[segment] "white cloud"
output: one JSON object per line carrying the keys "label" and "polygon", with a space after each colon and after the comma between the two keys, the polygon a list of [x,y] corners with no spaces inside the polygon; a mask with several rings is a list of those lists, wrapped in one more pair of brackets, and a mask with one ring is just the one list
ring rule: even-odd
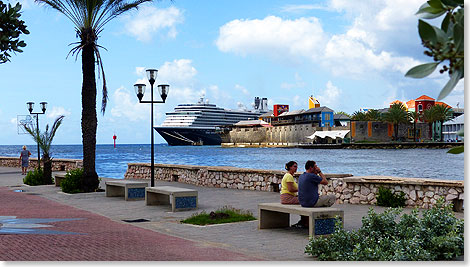
{"label": "white cloud", "polygon": [[327,106],[334,109],[336,106],[340,102],[340,97],[342,92],[338,87],[334,86],[332,82],[328,81],[326,85],[326,89],[323,90],[321,94],[318,95],[318,99],[322,107],[323,106]]}
{"label": "white cloud", "polygon": [[149,105],[140,104],[137,98],[134,93],[132,93],[124,87],[121,87],[116,90],[112,96],[112,101],[117,104],[111,109],[111,115],[115,117],[126,119],[132,121],[143,120],[148,119],[149,113]]}
{"label": "white cloud", "polygon": [[62,115],[67,116],[71,114],[71,112],[70,111],[65,109],[64,107],[54,106],[50,111],[46,112],[47,117],[56,119],[55,118]]}
{"label": "white cloud", "polygon": [[139,8],[136,14],[129,15],[131,14],[124,15],[123,19],[126,22],[124,28],[125,32],[141,41],[150,41],[157,32],[167,29],[167,36],[170,38],[175,38],[177,34],[176,25],[180,24],[184,21],[183,12],[175,7],[170,7],[165,9],[161,9],[148,5],[144,5]]}
{"label": "white cloud", "polygon": [[16,125],[17,125],[17,118],[11,118],[10,121],[11,124]]}
{"label": "white cloud", "polygon": [[[421,4],[422,0],[368,0],[360,1],[338,0],[330,0],[326,6],[310,5],[285,5],[282,10],[289,12],[293,12],[301,10],[324,9],[336,13],[344,13],[351,23],[344,32],[326,33],[320,22],[316,17],[304,17],[293,20],[272,16],[268,16],[263,19],[243,20],[233,20],[220,27],[219,34],[216,44],[219,50],[245,56],[249,54],[265,56],[288,63],[297,62],[301,59],[320,64],[330,70],[334,75],[347,75],[357,78],[368,78],[372,74],[392,72],[403,74],[411,67],[420,63],[412,57],[412,50],[420,48],[420,42],[416,28],[417,20],[415,13]],[[291,88],[293,84],[285,83],[282,88]]]}
{"label": "white cloud", "polygon": [[305,11],[314,10],[328,10],[330,9],[328,6],[311,4],[306,4],[302,5],[286,5],[281,8],[281,12],[292,13],[300,13]]}
{"label": "white cloud", "polygon": [[295,78],[295,83],[289,83],[285,82],[280,85],[281,88],[284,89],[289,89],[287,90],[294,89],[305,88],[306,84],[303,80],[301,76],[297,73],[295,73],[294,80]]}
{"label": "white cloud", "polygon": [[250,93],[245,87],[238,84],[236,84],[235,87],[236,90],[240,91],[245,95],[250,95]]}
{"label": "white cloud", "polygon": [[272,58],[286,60],[296,60],[289,57],[304,57],[311,58],[317,56],[320,49],[325,41],[325,37],[322,28],[318,19],[313,17],[309,18],[301,18],[294,20],[284,20],[275,16],[269,16],[261,20],[257,19],[251,20],[234,20],[220,27],[219,32],[219,36],[216,42],[217,47],[224,52],[230,52],[244,56],[248,54],[258,54],[265,55]]}
{"label": "white cloud", "polygon": [[178,59],[171,62],[166,62],[160,67],[157,78],[158,83],[164,83],[172,85],[184,85],[193,84],[194,78],[198,73],[195,67],[192,66],[192,60],[186,59]]}

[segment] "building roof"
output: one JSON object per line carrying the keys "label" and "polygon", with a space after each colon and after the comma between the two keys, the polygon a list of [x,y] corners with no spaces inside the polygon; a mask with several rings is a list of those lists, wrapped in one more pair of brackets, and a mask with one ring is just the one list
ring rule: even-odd
{"label": "building roof", "polygon": [[334,120],[349,120],[352,119],[348,116],[344,114],[334,114]]}
{"label": "building roof", "polygon": [[273,112],[269,112],[265,113],[259,116],[262,118],[271,117],[275,116],[274,115]]}
{"label": "building roof", "polygon": [[413,108],[415,108],[415,100],[408,100],[410,101],[406,102],[406,105],[408,109]]}
{"label": "building roof", "polygon": [[426,100],[430,101],[434,101],[436,100],[428,96],[424,95],[423,95],[418,98],[414,100],[417,101]]}
{"label": "building roof", "polygon": [[464,114],[463,114],[459,116],[454,118],[454,119],[444,122],[443,125],[447,125],[460,124],[464,124],[465,119],[464,118]]}
{"label": "building roof", "polygon": [[449,108],[451,108],[453,107],[443,102],[435,102],[435,105],[442,105]]}
{"label": "building roof", "polygon": [[282,113],[278,116],[282,116],[297,115],[303,113],[304,113],[305,110],[301,109],[299,110],[297,110],[285,112]]}
{"label": "building roof", "polygon": [[403,102],[399,100],[396,100],[392,102],[391,101],[390,106],[396,103],[401,104],[405,105],[404,104]]}
{"label": "building roof", "polygon": [[327,112],[333,112],[333,110],[325,106],[322,107],[312,108],[305,111],[304,113],[310,113]]}

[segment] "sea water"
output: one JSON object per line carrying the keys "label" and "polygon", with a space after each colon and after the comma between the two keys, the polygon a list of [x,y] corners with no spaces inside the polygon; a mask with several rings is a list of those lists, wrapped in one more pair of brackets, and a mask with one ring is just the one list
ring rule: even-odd
{"label": "sea water", "polygon": [[[324,173],[348,173],[355,176],[376,175],[381,175],[401,177],[427,178],[447,180],[464,180],[464,154],[447,154],[448,149],[311,149],[289,148],[223,148],[219,146],[171,146],[160,144],[155,146],[155,163],[212,166],[230,166],[244,168],[275,170],[284,170],[285,163],[291,160],[298,162],[300,171],[304,171],[303,166],[307,160],[314,160]],[[142,144],[118,144],[115,149],[112,144],[96,145],[96,171],[100,177],[123,178],[127,168],[127,163],[150,163],[150,145]],[[83,159],[82,145],[52,145],[51,154],[53,158]],[[22,145],[0,145],[0,156],[19,157]],[[37,148],[34,144],[27,147],[32,153],[32,158],[37,158]]]}

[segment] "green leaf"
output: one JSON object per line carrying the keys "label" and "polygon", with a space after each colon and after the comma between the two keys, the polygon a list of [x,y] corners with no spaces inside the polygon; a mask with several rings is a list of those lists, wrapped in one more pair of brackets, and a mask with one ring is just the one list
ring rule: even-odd
{"label": "green leaf", "polygon": [[439,64],[439,62],[435,62],[431,63],[428,63],[419,65],[412,68],[405,74],[406,77],[417,78],[423,78],[431,74],[436,68]]}
{"label": "green leaf", "polygon": [[426,41],[428,41],[432,43],[435,43],[437,39],[436,34],[436,33],[433,28],[434,27],[422,20],[419,20],[418,28],[419,32],[419,34],[423,42]]}
{"label": "green leaf", "polygon": [[434,26],[432,26],[436,34],[437,43],[438,42],[444,44],[446,43],[449,38],[446,32],[439,28]]}
{"label": "green leaf", "polygon": [[441,0],[444,5],[452,7],[457,7],[459,5],[456,1],[450,0]]}
{"label": "green leaf", "polygon": [[443,20],[441,25],[441,29],[447,33],[448,33],[448,30],[449,26],[450,18],[451,13],[447,13]]}
{"label": "green leaf", "polygon": [[458,135],[462,137],[464,137],[464,128],[462,128],[457,132],[457,136]]}
{"label": "green leaf", "polygon": [[445,86],[441,91],[437,99],[437,101],[439,101],[446,97],[454,88],[459,81],[463,76],[462,72],[460,69],[453,72],[450,79]]}
{"label": "green leaf", "polygon": [[464,44],[464,29],[461,25],[457,24],[455,25],[454,26],[453,31],[454,43],[457,51],[459,51],[462,46],[463,48]]}
{"label": "green leaf", "polygon": [[457,146],[459,147],[454,147],[447,151],[447,153],[455,154],[459,154],[464,153],[464,146]]}
{"label": "green leaf", "polygon": [[442,4],[440,0],[430,0],[426,2],[428,3],[428,5],[433,8],[437,10],[444,10],[444,6]]}
{"label": "green leaf", "polygon": [[433,19],[439,17],[445,13],[447,11],[438,11],[438,10],[431,7],[427,7],[422,9],[421,9],[415,14],[419,15],[420,18],[427,19]]}

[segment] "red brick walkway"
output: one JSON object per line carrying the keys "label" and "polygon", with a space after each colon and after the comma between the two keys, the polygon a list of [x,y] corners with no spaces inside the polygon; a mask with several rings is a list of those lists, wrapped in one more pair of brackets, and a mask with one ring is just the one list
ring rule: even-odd
{"label": "red brick walkway", "polygon": [[81,233],[81,235],[61,234],[0,234],[0,261],[223,261],[260,260],[255,258],[223,249],[218,248],[201,243],[171,236],[144,229],[124,223],[115,222],[105,217],[45,199],[39,196],[16,192],[4,187],[0,187],[0,216],[15,216],[19,219],[40,218],[82,218],[81,220],[56,222],[43,224],[55,226],[41,229],[57,231]]}

